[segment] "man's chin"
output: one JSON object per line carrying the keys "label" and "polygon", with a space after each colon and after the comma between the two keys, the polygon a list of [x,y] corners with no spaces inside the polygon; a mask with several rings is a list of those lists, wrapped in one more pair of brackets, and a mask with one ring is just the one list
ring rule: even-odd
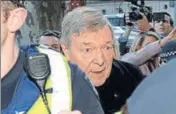
{"label": "man's chin", "polygon": [[164,29],[160,29],[159,32],[160,34],[164,34],[165,32],[165,30]]}
{"label": "man's chin", "polygon": [[96,87],[102,86],[105,82],[107,80],[100,80],[102,81],[98,80],[100,81],[93,81],[93,85]]}

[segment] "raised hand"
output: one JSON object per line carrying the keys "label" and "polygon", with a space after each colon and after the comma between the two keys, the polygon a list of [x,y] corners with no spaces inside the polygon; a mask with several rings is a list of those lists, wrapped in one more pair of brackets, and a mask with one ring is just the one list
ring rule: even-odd
{"label": "raised hand", "polygon": [[169,39],[171,40],[175,39],[176,41],[176,28],[174,28],[169,34],[167,37],[171,38]]}

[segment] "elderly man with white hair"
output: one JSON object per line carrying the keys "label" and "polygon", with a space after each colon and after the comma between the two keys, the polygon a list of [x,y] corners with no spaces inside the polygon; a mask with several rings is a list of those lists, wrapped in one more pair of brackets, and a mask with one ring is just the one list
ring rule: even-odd
{"label": "elderly man with white hair", "polygon": [[111,114],[119,111],[133,91],[143,78],[143,76],[138,68],[128,63],[123,62],[116,60],[119,53],[117,45],[115,45],[114,37],[112,29],[105,16],[100,12],[95,9],[87,7],[81,7],[76,9],[66,14],[63,20],[62,25],[62,34],[60,39],[62,48],[65,55],[69,60],[77,64],[83,71],[87,73],[91,81],[96,88],[100,98],[101,103],[106,114]]}

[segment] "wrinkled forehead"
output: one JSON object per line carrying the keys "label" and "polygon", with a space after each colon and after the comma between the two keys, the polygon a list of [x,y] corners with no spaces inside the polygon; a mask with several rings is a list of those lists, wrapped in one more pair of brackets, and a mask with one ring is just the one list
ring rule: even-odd
{"label": "wrinkled forehead", "polygon": [[72,38],[72,42],[76,43],[77,44],[89,46],[101,46],[107,44],[112,44],[113,42],[112,37],[112,33],[109,28],[110,27],[106,26],[98,30],[93,32],[91,31],[85,31],[73,36]]}

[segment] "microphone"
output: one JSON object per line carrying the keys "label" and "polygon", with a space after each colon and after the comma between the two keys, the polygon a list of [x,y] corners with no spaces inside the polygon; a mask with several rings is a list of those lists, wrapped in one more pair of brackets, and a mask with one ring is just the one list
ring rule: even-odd
{"label": "microphone", "polygon": [[49,114],[51,114],[51,111],[49,107],[47,98],[45,92],[45,88],[46,82],[48,78],[51,73],[49,59],[47,55],[42,53],[38,53],[40,54],[26,55],[25,66],[24,64],[26,72],[31,80],[34,82],[39,89],[44,103],[46,107]]}

